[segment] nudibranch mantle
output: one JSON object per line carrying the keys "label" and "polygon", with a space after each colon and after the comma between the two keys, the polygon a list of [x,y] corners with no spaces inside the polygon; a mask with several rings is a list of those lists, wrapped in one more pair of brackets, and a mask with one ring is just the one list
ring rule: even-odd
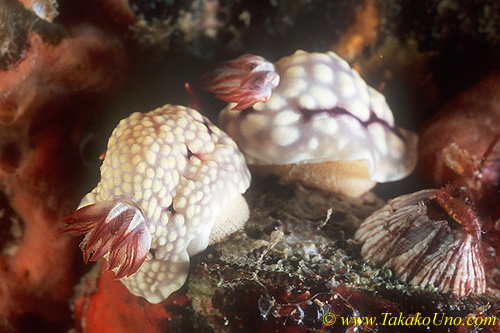
{"label": "nudibranch mantle", "polygon": [[[260,77],[274,77],[268,81],[268,86],[257,86],[254,90],[267,92],[270,88],[274,88],[269,98],[255,98],[253,107],[240,111],[236,105],[241,102],[240,91],[234,88],[235,72],[232,68],[248,55],[222,65],[214,74],[207,76],[206,89],[224,97],[224,101],[232,101],[220,114],[220,126],[236,141],[245,154],[248,163],[256,165],[280,165],[300,163],[316,163],[328,160],[363,160],[367,162],[371,180],[385,182],[401,179],[408,175],[415,167],[417,137],[414,133],[395,127],[392,113],[383,95],[367,85],[357,72],[344,60],[333,52],[321,53],[309,53],[299,50],[292,55],[285,57],[274,63],[275,75],[259,73]],[[251,81],[252,72],[246,77],[241,77],[243,82]],[[271,67],[267,66],[268,71],[272,71]],[[235,99],[230,99],[231,93]]]}
{"label": "nudibranch mantle", "polygon": [[87,233],[81,245],[85,260],[97,260],[107,255],[108,266],[133,294],[144,297],[151,303],[161,302],[184,284],[189,269],[189,257],[205,249],[209,244],[219,241],[229,234],[242,227],[248,218],[248,207],[242,195],[250,185],[250,175],[243,156],[232,139],[195,110],[180,106],[167,105],[147,113],[134,113],[119,123],[109,139],[105,158],[101,167],[101,179],[97,187],[82,199],[79,209],[65,219],[67,226],[66,231],[76,235]]}

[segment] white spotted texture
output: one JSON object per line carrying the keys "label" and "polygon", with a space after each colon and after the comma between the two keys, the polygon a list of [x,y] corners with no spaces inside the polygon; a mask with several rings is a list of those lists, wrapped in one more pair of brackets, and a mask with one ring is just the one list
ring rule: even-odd
{"label": "white spotted texture", "polygon": [[396,127],[392,113],[383,95],[367,85],[357,72],[350,67],[347,62],[332,52],[324,53],[308,53],[298,50],[295,54],[281,59],[273,65],[279,77],[279,83],[266,102],[260,102],[243,111],[234,109],[234,103],[225,108],[220,115],[221,126],[238,144],[246,156],[249,164],[264,165],[283,165],[301,163],[315,163],[337,160],[366,160],[371,179],[378,182],[383,182],[397,180],[405,177],[413,170],[416,162],[416,148],[417,138],[415,134]]}
{"label": "white spotted texture", "polygon": [[232,139],[195,110],[180,106],[167,105],[147,113],[134,113],[119,123],[109,140],[105,158],[101,168],[101,180],[95,189],[83,199],[80,206],[125,197],[134,202],[142,209],[147,221],[147,227],[152,237],[150,252],[136,273],[121,280],[132,293],[143,297],[153,303],[160,302],[183,285],[188,273],[190,251],[198,252],[206,248],[209,243],[209,235],[216,218],[225,207],[249,187],[250,175],[243,156]]}

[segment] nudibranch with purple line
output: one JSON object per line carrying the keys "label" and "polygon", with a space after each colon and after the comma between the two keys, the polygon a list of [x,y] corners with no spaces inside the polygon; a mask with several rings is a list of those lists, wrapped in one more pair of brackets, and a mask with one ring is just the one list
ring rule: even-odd
{"label": "nudibranch with purple line", "polygon": [[220,125],[237,143],[254,169],[265,174],[277,174],[284,183],[300,181],[307,185],[352,196],[358,196],[368,191],[378,182],[386,182],[402,179],[412,172],[416,163],[416,153],[417,137],[415,133],[396,127],[393,115],[383,95],[369,86],[348,63],[333,52],[321,53],[297,52],[273,64],[262,57],[247,55],[221,65],[218,69],[203,78],[204,88],[230,104],[220,114]]}
{"label": "nudibranch with purple line", "polygon": [[101,167],[101,179],[96,188],[83,198],[78,209],[63,220],[67,226],[64,231],[76,235],[87,234],[80,246],[83,252],[85,261],[107,258],[108,266],[132,293],[143,297],[151,303],[161,302],[183,285],[188,274],[190,257],[204,250],[208,245],[225,239],[230,234],[243,227],[249,216],[249,209],[242,195],[250,185],[250,173],[246,165],[244,157],[233,140],[194,109],[181,106],[166,105],[148,113],[134,113],[119,123],[109,139],[105,158]]}

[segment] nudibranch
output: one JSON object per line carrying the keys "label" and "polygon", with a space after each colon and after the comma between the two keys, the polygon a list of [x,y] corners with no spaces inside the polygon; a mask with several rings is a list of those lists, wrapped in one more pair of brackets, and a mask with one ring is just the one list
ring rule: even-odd
{"label": "nudibranch", "polygon": [[204,87],[229,104],[221,113],[219,119],[221,127],[236,141],[252,168],[263,174],[277,174],[284,183],[299,181],[305,184],[352,196],[358,196],[368,191],[378,182],[396,181],[405,177],[415,168],[417,137],[415,133],[395,127],[393,115],[383,95],[369,86],[348,63],[333,52],[323,53],[310,53],[298,51],[292,55],[283,58],[274,64],[258,56],[246,55],[222,65],[212,73],[207,74],[203,79]]}
{"label": "nudibranch", "polygon": [[134,113],[119,123],[110,137],[101,170],[101,179],[97,186],[83,198],[78,209],[63,220],[67,225],[65,231],[75,235],[87,234],[80,246],[83,252],[85,262],[106,257],[109,270],[115,271],[115,278],[120,279],[131,293],[143,297],[151,303],[161,302],[184,284],[188,273],[190,257],[204,250],[208,245],[222,240],[244,225],[250,213],[243,195],[250,183],[250,173],[246,165],[244,157],[233,140],[194,109],[181,106],[166,105],[148,113]]}
{"label": "nudibranch", "polygon": [[373,259],[385,266],[393,269],[397,277],[409,283],[423,287],[433,286],[442,292],[450,292],[460,296],[486,293],[485,261],[481,231],[482,224],[472,204],[468,202],[464,192],[458,188],[448,186],[441,189],[424,190],[390,200],[386,206],[374,213],[363,222],[353,238],[357,241],[363,243],[361,253],[365,260]]}

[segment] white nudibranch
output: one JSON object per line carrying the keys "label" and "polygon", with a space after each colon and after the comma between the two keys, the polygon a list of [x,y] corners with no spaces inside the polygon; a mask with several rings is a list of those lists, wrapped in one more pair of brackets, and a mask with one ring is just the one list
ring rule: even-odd
{"label": "white nudibranch", "polygon": [[108,266],[132,293],[143,297],[151,303],[161,302],[183,285],[188,274],[190,257],[204,250],[208,245],[222,240],[244,225],[249,215],[248,205],[242,195],[250,185],[250,174],[243,156],[232,139],[195,110],[181,106],[166,105],[148,113],[134,113],[119,123],[109,139],[105,158],[101,167],[101,179],[97,187],[83,198],[78,209],[63,220],[67,225],[65,231],[75,235],[87,234],[80,246],[83,252],[85,261],[107,258]]}
{"label": "white nudibranch", "polygon": [[310,53],[298,51],[273,64],[261,57],[246,55],[222,65],[215,71],[203,77],[205,88],[230,104],[222,111],[219,118],[221,126],[237,143],[255,170],[265,174],[277,174],[285,184],[299,180],[305,184],[352,196],[358,196],[368,191],[378,182],[396,181],[405,177],[415,168],[417,137],[415,133],[396,127],[392,113],[383,95],[367,85],[357,72],[344,60],[334,53]]}

